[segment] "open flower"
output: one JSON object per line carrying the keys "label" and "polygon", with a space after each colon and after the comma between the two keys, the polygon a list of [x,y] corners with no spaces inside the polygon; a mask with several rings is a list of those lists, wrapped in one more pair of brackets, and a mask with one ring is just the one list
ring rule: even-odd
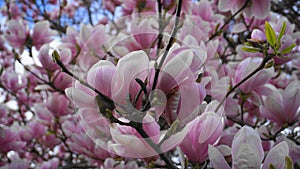
{"label": "open flower", "polygon": [[[247,126],[244,126],[238,131],[234,137],[231,148],[232,162],[232,169],[256,168],[260,168],[265,169],[269,168],[269,165],[272,164],[276,168],[284,168],[285,164],[285,159],[288,155],[289,151],[288,145],[285,141],[281,142],[272,148],[267,155],[264,161],[263,166],[262,164],[264,157],[264,153],[261,140],[258,132],[252,128]],[[212,162],[212,166],[216,169],[229,169],[231,168],[227,162],[224,157],[228,155],[228,153],[225,154],[221,152],[216,148],[210,145],[208,150],[209,158]]]}
{"label": "open flower", "polygon": [[21,53],[20,51],[21,54],[26,43],[26,41],[29,35],[29,31],[27,26],[26,25],[22,20],[10,20],[7,24],[7,30],[4,35],[4,36],[12,46],[13,47],[20,49]]}
{"label": "open flower", "polygon": [[[199,116],[189,124],[193,126],[192,127],[180,146],[180,147],[189,160],[200,163],[207,159],[208,152],[208,146],[217,144],[220,138],[223,131],[224,124],[224,120],[223,117],[218,114],[214,112],[209,110],[210,105],[209,105],[204,112],[206,113],[204,113]],[[211,103],[214,104],[216,103]]]}
{"label": "open flower", "polygon": [[[253,16],[259,19],[263,19],[266,18],[269,13],[270,9],[270,1],[266,0],[251,0],[246,9],[245,8],[245,12],[249,18]],[[245,4],[246,0],[220,0],[218,4],[218,8],[222,11],[231,11],[232,14],[236,13],[239,9],[241,9],[244,4]]]}
{"label": "open flower", "polygon": [[[265,87],[264,85],[270,80],[274,72],[274,68],[272,66],[271,68],[267,68],[259,71],[253,76],[239,86],[240,89],[245,93],[250,93],[254,91],[258,93],[263,94]],[[234,82],[236,84],[246,77],[254,70],[258,67],[262,60],[261,58],[248,58],[244,60],[239,64],[235,73]]]}
{"label": "open flower", "polygon": [[149,115],[146,115],[143,121],[143,127],[144,131],[148,134],[149,138],[143,138],[134,128],[126,126],[118,125],[119,124],[114,125],[111,129],[111,134],[114,142],[110,145],[116,154],[124,157],[137,158],[143,158],[155,156],[159,153],[168,151],[174,148],[181,143],[184,138],[191,128],[190,124],[188,125],[180,131],[169,137],[168,139],[164,140],[160,147],[161,148],[161,152],[155,150],[150,146],[146,140],[148,139],[154,143],[157,144],[163,140],[166,134],[166,131],[160,131],[160,127],[153,117]]}
{"label": "open flower", "polygon": [[288,85],[284,91],[280,92],[277,90],[273,90],[273,91],[272,95],[265,97],[264,98],[264,105],[260,106],[260,110],[263,116],[268,119],[278,124],[278,125],[282,125],[286,123],[293,123],[297,121],[299,119],[300,115],[300,82],[296,80],[295,80]]}
{"label": "open flower", "polygon": [[47,43],[51,42],[54,35],[56,35],[56,31],[50,29],[50,23],[47,21],[41,21],[36,23],[33,29],[33,32],[31,37],[32,39],[32,45],[35,46],[38,51],[42,45]]}

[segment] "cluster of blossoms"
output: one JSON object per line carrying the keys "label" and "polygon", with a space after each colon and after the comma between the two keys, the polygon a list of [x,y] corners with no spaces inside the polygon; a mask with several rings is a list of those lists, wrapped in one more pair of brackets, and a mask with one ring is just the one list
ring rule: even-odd
{"label": "cluster of blossoms", "polygon": [[266,0],[203,0],[199,1],[183,0],[104,0],[100,1],[86,0],[25,0],[2,2],[0,37],[0,168],[38,168],[43,169],[66,168],[118,168],[122,169],[145,168],[240,168],[287,169],[300,167],[300,48],[299,4],[298,0],[290,10],[299,11],[295,22],[271,8],[285,2]]}

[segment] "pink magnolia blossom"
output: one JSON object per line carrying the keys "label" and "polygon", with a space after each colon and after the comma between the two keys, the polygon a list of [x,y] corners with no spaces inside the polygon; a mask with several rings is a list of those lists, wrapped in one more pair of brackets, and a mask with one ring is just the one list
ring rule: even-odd
{"label": "pink magnolia blossom", "polygon": [[58,168],[59,166],[59,159],[57,158],[53,158],[49,160],[42,163],[35,168],[39,169],[51,169]]}
{"label": "pink magnolia blossom", "polygon": [[26,143],[21,141],[20,140],[19,136],[15,132],[11,131],[11,129],[7,127],[0,127],[0,152],[5,153],[6,153],[12,150],[14,151],[18,151],[23,148],[25,147]]}
{"label": "pink magnolia blossom", "polygon": [[[193,70],[193,62],[197,56],[193,55],[192,50],[185,50],[173,53],[171,52],[176,50],[176,44],[171,50],[171,51],[162,67],[160,76],[157,81],[157,88],[167,95],[169,96],[167,103],[166,112],[156,112],[156,118],[162,113],[169,124],[178,119],[183,122],[194,110],[201,103],[199,95],[201,94],[199,86],[195,81],[194,72],[190,71]],[[148,57],[145,52],[140,51],[136,51],[128,54],[119,60],[118,64],[116,67],[116,72],[113,77],[112,82],[118,82],[113,84],[112,89],[113,96],[112,97],[115,102],[122,105],[126,105],[126,98],[128,94],[133,98],[136,96],[140,89],[139,83],[134,82],[136,78],[144,80],[148,77],[150,80],[148,84],[150,89],[153,83],[154,73],[153,62],[150,62]],[[188,101],[192,98],[193,102]]]}
{"label": "pink magnolia blossom", "polygon": [[192,14],[198,16],[200,16],[203,20],[209,22],[207,23],[212,25],[210,26],[215,26],[217,23],[222,24],[223,20],[223,16],[219,14],[216,14],[213,10],[213,5],[210,1],[206,0],[202,0],[204,1],[200,1],[192,6]]}
{"label": "pink magnolia blossom", "polygon": [[148,18],[150,19],[145,19],[141,21],[137,20],[133,20],[131,23],[131,31],[137,43],[138,44],[140,45],[140,49],[146,49],[150,48],[153,42],[157,37],[157,33],[158,23],[152,18]]}
{"label": "pink magnolia blossom", "polygon": [[19,49],[22,52],[25,45],[26,45],[26,41],[29,35],[29,31],[27,25],[23,22],[25,21],[19,20],[10,20],[7,24],[7,30],[4,35],[4,36],[8,41],[11,45],[12,46]]}
{"label": "pink magnolia blossom", "polygon": [[285,141],[288,145],[289,153],[289,155],[294,163],[295,164],[300,164],[300,146],[298,145],[290,139],[283,135],[279,136],[281,137],[278,137],[277,143]]}
{"label": "pink magnolia blossom", "polygon": [[71,150],[81,154],[93,157],[100,159],[107,159],[105,158],[109,157],[109,153],[105,150],[95,144],[91,138],[83,132],[79,133],[76,133],[71,135],[71,142],[69,142],[70,148]]}
{"label": "pink magnolia blossom", "polygon": [[42,122],[47,124],[51,124],[54,120],[54,116],[53,115],[44,105],[40,104],[41,105],[37,104],[36,104],[34,108],[37,111],[35,111],[37,119]]}
{"label": "pink magnolia blossom", "polygon": [[[248,5],[246,9],[245,10],[245,14],[246,12],[247,16],[251,17],[253,16],[260,19],[264,19],[269,13],[271,4],[270,1],[266,0],[267,1],[257,0],[252,0]],[[236,13],[239,9],[241,9],[244,4],[245,4],[246,0],[220,0],[218,4],[218,8],[222,11],[228,11],[230,10],[232,14]]]}
{"label": "pink magnolia blossom", "polygon": [[73,81],[71,77],[65,73],[61,72],[57,72],[57,76],[56,74],[53,84],[54,82],[54,86],[62,91],[63,91],[67,88],[71,87]]}
{"label": "pink magnolia blossom", "polygon": [[240,168],[261,168],[259,167],[261,164],[264,156],[264,152],[262,146],[260,137],[258,133],[253,129],[250,127],[246,126],[242,128],[241,128],[238,133],[234,136],[232,144],[232,152],[233,168],[239,169]]}
{"label": "pink magnolia blossom", "polygon": [[[144,140],[149,139],[156,144],[158,144],[165,137],[166,131],[160,131],[160,127],[152,116],[146,115],[143,121],[143,127],[144,131],[148,134],[149,138],[143,138],[134,128],[126,126],[119,125],[115,125],[110,129],[113,141],[110,145],[116,154],[124,157],[137,158],[142,158],[151,157],[159,154]],[[175,133],[165,140],[160,146],[162,152],[168,151],[174,148],[181,143],[184,138],[188,133],[191,128],[191,124],[187,124],[181,131]]]}
{"label": "pink magnolia blossom", "polygon": [[8,164],[4,166],[4,169],[22,169],[20,168],[25,169],[29,169],[29,161],[26,159],[15,159],[10,162],[12,163],[8,163]]}
{"label": "pink magnolia blossom", "polygon": [[280,169],[285,167],[285,158],[288,156],[289,152],[289,148],[287,142],[283,141],[284,142],[281,142],[272,148],[269,152],[264,161],[264,163],[262,167],[262,169],[269,169],[269,165],[272,164],[275,168]]}
{"label": "pink magnolia blossom", "polygon": [[106,34],[104,25],[99,25],[95,27],[92,28],[88,26],[82,24],[79,35],[77,38],[77,42],[81,48],[80,53],[78,57],[78,62],[81,67],[83,70],[87,70],[99,60],[105,56],[105,52],[104,48],[106,43],[108,39],[108,35]]}
{"label": "pink magnolia blossom", "polygon": [[76,45],[78,44],[77,39],[79,35],[79,32],[75,29],[69,26],[70,27],[67,27],[66,31],[66,35],[64,38],[63,36],[61,40],[63,43],[64,44],[60,45],[60,47],[64,47],[70,49],[73,57],[74,56],[75,56],[79,49],[78,48]]}
{"label": "pink magnolia blossom", "polygon": [[264,117],[271,120],[279,125],[282,125],[286,123],[288,124],[293,123],[299,120],[300,114],[300,108],[299,110],[300,102],[300,88],[299,81],[295,80],[288,85],[284,91],[280,92],[276,90],[274,90],[272,95],[264,97],[264,105],[261,106],[260,109],[261,112]]}
{"label": "pink magnolia blossom", "polygon": [[122,4],[123,3],[119,0],[104,0],[102,3],[104,4],[104,8],[110,11],[110,12],[114,13],[116,7]]}
{"label": "pink magnolia blossom", "polygon": [[47,101],[47,102],[46,106],[55,117],[58,117],[66,115],[72,113],[72,112],[69,108],[68,110],[69,102],[69,101],[65,95],[62,95],[58,93],[51,93]]}
{"label": "pink magnolia blossom", "polygon": [[87,108],[80,108],[78,111],[78,116],[80,123],[81,124],[76,126],[72,123],[64,124],[68,132],[82,134],[82,131],[86,132],[85,133],[89,138],[89,139],[93,141],[95,145],[107,151],[112,155],[113,155],[113,151],[111,151],[111,147],[109,147],[109,142],[111,139],[110,128],[110,124],[106,118],[100,115],[100,112],[93,109]]}
{"label": "pink magnolia blossom", "polygon": [[43,67],[44,68],[49,71],[53,71],[58,69],[60,67],[53,61],[52,57],[49,52],[50,48],[49,44],[47,44],[43,45],[40,49],[38,54],[38,58],[41,63]]}
{"label": "pink magnolia blossom", "polygon": [[[264,93],[265,87],[264,85],[270,80],[274,73],[274,68],[272,67],[261,70],[242,84],[238,87],[245,93],[250,93],[254,91],[262,94]],[[251,73],[254,70],[258,67],[262,60],[261,58],[248,58],[240,62],[240,63],[237,68],[234,79],[234,84],[236,84]]]}
{"label": "pink magnolia blossom", "polygon": [[200,163],[204,161],[207,157],[208,150],[208,146],[209,144],[213,145],[217,144],[220,138],[223,131],[224,125],[224,121],[223,117],[214,112],[210,111],[208,106],[204,112],[194,120],[191,123],[192,127],[191,129],[180,145],[180,147],[189,160]]}
{"label": "pink magnolia blossom", "polygon": [[[287,142],[283,141],[273,147],[268,153],[265,159],[264,158],[264,152],[262,147],[262,143],[259,134],[255,130],[247,126],[245,126],[239,130],[234,137],[231,148],[231,152],[224,153],[219,147],[213,147],[211,144],[208,149],[209,157],[212,163],[212,166],[216,169],[229,169],[234,168],[232,169],[247,168],[260,168],[265,169],[269,168],[269,165],[272,164],[277,168],[285,168],[285,158],[289,155],[289,150]],[[230,167],[224,157],[232,154],[232,167]]]}
{"label": "pink magnolia blossom", "polygon": [[11,4],[10,2],[9,9],[9,15],[11,15],[12,19],[16,19],[14,20],[20,19],[23,15],[18,6],[17,3],[12,2]]}
{"label": "pink magnolia blossom", "polygon": [[24,87],[26,86],[27,82],[25,77],[23,75],[23,77],[10,68],[7,68],[3,73],[0,78],[2,82],[2,83],[8,90],[16,92],[16,91],[20,90]]}
{"label": "pink magnolia blossom", "polygon": [[[162,1],[162,5],[163,9],[165,9],[168,13],[172,14],[177,9],[177,5],[178,1],[174,0],[160,0]],[[183,13],[189,14],[191,11],[192,4],[191,0],[184,0],[186,1],[182,1],[182,5],[181,9]]]}
{"label": "pink magnolia blossom", "polygon": [[104,163],[101,167],[101,169],[106,169],[110,168],[119,169],[142,169],[142,167],[138,167],[137,163],[134,161],[130,161],[126,163],[125,162],[121,162],[121,163],[111,158],[107,158]]}
{"label": "pink magnolia blossom", "polygon": [[30,121],[30,123],[24,128],[23,128],[19,131],[19,135],[22,141],[30,141],[30,140],[39,138],[46,133],[47,128],[44,125],[37,121]]}
{"label": "pink magnolia blossom", "polygon": [[31,36],[32,40],[32,45],[35,46],[37,50],[39,50],[41,46],[52,41],[53,36],[56,35],[56,31],[49,29],[50,23],[47,21],[41,21],[37,23],[36,23],[33,29],[33,32]]}
{"label": "pink magnolia blossom", "polygon": [[134,1],[128,0],[124,0],[123,3],[122,7],[122,12],[124,16],[129,15],[133,13],[150,12],[155,12],[156,10],[156,1],[154,0],[138,0]]}
{"label": "pink magnolia blossom", "polygon": [[6,105],[5,104],[1,104],[0,102],[0,124],[5,124],[6,122],[5,118],[9,112],[9,111]]}
{"label": "pink magnolia blossom", "polygon": [[254,29],[251,34],[251,39],[259,41],[266,41],[266,37],[264,32],[258,29]]}

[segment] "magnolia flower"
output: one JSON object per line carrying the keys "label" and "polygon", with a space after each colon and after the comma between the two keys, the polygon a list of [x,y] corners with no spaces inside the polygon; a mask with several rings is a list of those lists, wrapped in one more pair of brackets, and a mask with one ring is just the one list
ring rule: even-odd
{"label": "magnolia flower", "polygon": [[7,24],[7,30],[4,35],[4,36],[12,46],[13,47],[18,48],[20,51],[21,54],[25,45],[26,45],[26,41],[29,35],[29,31],[27,26],[26,25],[22,20],[10,20]]}
{"label": "magnolia flower", "polygon": [[[195,62],[200,64],[198,66],[203,64],[202,60],[198,61],[192,51],[188,49],[181,51],[174,51],[179,46],[174,45],[161,68],[161,72],[157,80],[157,89],[163,93],[167,99],[166,108],[164,112],[155,112],[157,118],[162,114],[169,124],[176,120],[183,121],[187,118],[202,101],[203,97],[201,91],[201,89],[195,81],[195,72],[193,72]],[[151,62],[145,52],[141,51],[135,51],[126,55],[118,61],[118,65],[116,67],[116,71],[112,79],[112,91],[113,95],[112,97],[115,103],[125,106],[127,104],[126,99],[129,95],[131,99],[136,98],[141,86],[137,83],[135,79],[139,79],[142,81],[148,79],[147,90],[152,88],[155,71],[154,66],[154,62]],[[142,98],[145,95],[143,94],[137,99],[136,108],[138,109],[142,108]],[[151,90],[147,92],[151,94]],[[204,60],[207,58],[201,58]]]}
{"label": "magnolia flower", "polygon": [[124,16],[129,15],[133,13],[150,12],[155,12],[156,10],[156,1],[154,0],[138,0],[134,1],[130,0],[125,0],[123,1],[122,12]]}
{"label": "magnolia flower", "polygon": [[95,143],[86,133],[82,132],[80,133],[76,133],[71,135],[70,142],[68,143],[70,147],[71,150],[76,152],[80,154],[83,154],[88,156],[92,156],[98,159],[103,159],[103,160],[109,157],[110,156],[108,152],[101,147],[100,147],[97,145]]}
{"label": "magnolia flower", "polygon": [[140,49],[146,49],[150,48],[152,44],[155,40],[157,37],[157,32],[158,24],[156,20],[152,18],[148,18],[150,19],[144,19],[141,21],[137,19],[136,19],[131,22],[131,26],[130,28],[134,38],[139,46]]}
{"label": "magnolia flower", "polygon": [[[161,131],[159,125],[152,116],[146,115],[143,120],[143,129],[149,137],[148,138],[144,138],[132,127],[115,124],[110,130],[114,142],[111,143],[110,146],[116,154],[124,157],[135,158],[143,158],[155,156],[159,153],[166,152],[174,148],[179,145],[188,133],[192,126],[192,123],[187,124],[181,131],[178,131],[171,135],[166,137],[167,131]],[[158,152],[152,148],[146,140],[147,139],[156,144],[162,143],[160,145],[161,152]]]}
{"label": "magnolia flower", "polygon": [[82,25],[80,31],[77,41],[79,45],[81,48],[80,53],[78,57],[78,62],[81,67],[83,70],[87,70],[93,65],[100,59],[104,57],[105,53],[104,49],[103,48],[109,37],[108,36],[105,31],[105,27],[103,25],[99,25],[95,27],[92,28],[88,26]]}
{"label": "magnolia flower", "polygon": [[[274,72],[274,68],[272,67],[270,68],[266,68],[257,72],[257,73],[250,78],[239,86],[239,90],[240,89],[245,93],[250,93],[254,91],[260,94],[264,94],[265,89],[266,87],[264,86],[271,78]],[[261,58],[248,58],[239,63],[239,64],[235,73],[234,80],[234,84],[236,84],[246,77],[254,70],[258,67],[262,60]]]}
{"label": "magnolia flower", "polygon": [[[50,46],[49,44],[46,44],[42,45],[39,51],[38,56],[37,56],[43,67],[45,69],[48,71],[54,71],[60,68],[59,67],[55,62],[54,62],[52,57],[49,52],[50,52]],[[62,49],[58,51],[60,57],[60,61],[64,63],[65,65],[69,63],[71,60],[71,51],[68,49]]]}
{"label": "magnolia flower", "polygon": [[48,98],[46,106],[49,111],[56,117],[58,117],[72,113],[72,111],[68,109],[69,104],[69,100],[67,99],[65,95],[62,95],[58,93],[51,93]]}
{"label": "magnolia flower", "polygon": [[12,150],[14,151],[18,151],[24,147],[25,147],[26,143],[21,141],[18,134],[10,130],[10,128],[4,127],[0,127],[0,152],[2,153],[6,153]]}
{"label": "magnolia flower", "polygon": [[56,31],[52,30],[49,29],[50,25],[51,24],[47,21],[41,21],[36,23],[33,29],[33,32],[31,36],[32,40],[32,45],[35,46],[38,51],[42,45],[48,43],[52,41],[52,38],[55,34],[56,36]]}
{"label": "magnolia flower", "polygon": [[286,123],[293,123],[297,121],[299,119],[300,115],[300,82],[296,80],[294,80],[281,92],[278,91],[278,89],[274,89],[271,95],[264,97],[264,105],[260,106],[260,110],[263,116],[268,119],[278,124],[278,125],[282,125]]}
{"label": "magnolia flower", "polygon": [[233,168],[259,168],[263,159],[264,155],[264,153],[259,134],[253,129],[251,127],[245,126],[237,132],[233,139],[232,146],[232,152]]}
{"label": "magnolia flower", "polygon": [[55,168],[59,168],[59,162],[60,162],[58,158],[53,158],[47,161],[45,161],[39,165],[38,165],[36,169],[48,169]]}
{"label": "magnolia flower", "polygon": [[124,161],[120,162],[115,160],[111,158],[107,158],[104,163],[101,167],[101,169],[106,169],[110,168],[119,169],[142,169],[142,167],[138,167],[137,163],[135,162],[137,161],[130,161],[125,164]]}
{"label": "magnolia flower", "polygon": [[[284,168],[285,164],[285,157],[288,156],[289,150],[287,143],[284,141],[278,144],[271,149],[267,155],[264,161],[263,166],[262,164],[264,157],[264,153],[261,140],[258,132],[252,128],[247,126],[244,126],[238,131],[234,137],[231,148],[232,162],[232,169],[260,168],[264,169],[269,168],[270,163],[276,168],[281,169],[279,168]],[[229,169],[231,168],[223,156],[231,155],[228,153],[224,153],[220,151],[216,148],[210,145],[208,149],[209,158],[212,164],[215,169]]]}
{"label": "magnolia flower", "polygon": [[1,103],[0,104],[0,124],[3,124],[4,120],[4,118],[2,122],[2,118],[6,117],[9,112],[9,110],[7,106],[5,104]]}
{"label": "magnolia flower", "polygon": [[[196,119],[189,123],[189,125],[192,125],[191,129],[180,145],[180,147],[189,160],[200,163],[206,160],[208,151],[208,145],[213,145],[217,144],[220,138],[223,131],[224,125],[224,121],[223,117],[216,113],[210,110],[211,104],[206,108],[206,109],[203,114],[202,114],[196,118]],[[216,103],[211,103],[214,104]]]}
{"label": "magnolia flower", "polygon": [[[263,19],[266,18],[269,13],[270,9],[270,5],[271,5],[269,0],[251,0],[246,9],[244,10],[248,17],[252,17],[253,16],[259,19]],[[244,4],[245,4],[246,0],[220,0],[218,4],[218,8],[222,11],[228,11],[230,10],[232,14],[236,13],[239,9],[241,9]]]}
{"label": "magnolia flower", "polygon": [[19,91],[27,85],[27,80],[23,75],[23,77],[19,74],[15,72],[12,68],[11,66],[10,68],[6,69],[5,70],[0,77],[2,84],[3,85],[8,89],[11,91],[15,92]]}

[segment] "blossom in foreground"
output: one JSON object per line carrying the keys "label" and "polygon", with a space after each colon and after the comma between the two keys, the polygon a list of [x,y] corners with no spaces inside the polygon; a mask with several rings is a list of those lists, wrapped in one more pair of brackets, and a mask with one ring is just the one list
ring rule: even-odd
{"label": "blossom in foreground", "polygon": [[122,125],[115,124],[110,130],[114,143],[111,143],[110,145],[116,154],[124,157],[137,158],[144,158],[156,156],[158,155],[158,152],[153,149],[147,142],[145,139],[148,139],[158,145],[162,140],[164,140],[160,146],[161,152],[166,152],[174,148],[179,145],[191,129],[191,123],[187,124],[183,129],[175,133],[168,138],[165,138],[167,131],[161,131],[158,124],[152,116],[146,115],[143,121],[143,127],[144,131],[148,134],[149,138],[143,138],[134,128]]}
{"label": "blossom in foreground", "polygon": [[[289,153],[289,149],[287,143],[284,141],[279,143],[272,148],[267,155],[263,163],[264,153],[260,136],[257,131],[250,127],[244,126],[237,132],[233,139],[232,146],[231,144],[232,167],[233,169],[256,168],[260,168],[267,169],[271,163],[275,168],[283,169],[285,165],[285,159]],[[225,152],[223,147],[214,147],[210,144],[208,151],[210,161],[211,160],[212,164],[215,169],[229,169],[231,168],[225,159],[223,155],[228,156],[228,153],[223,153]]]}
{"label": "blossom in foreground", "polygon": [[[224,125],[224,120],[222,116],[212,111],[208,110],[211,105],[208,105],[205,111],[199,116],[196,119],[191,122],[192,128],[184,139],[180,147],[189,160],[194,162],[198,162],[200,163],[207,159],[208,147],[209,145],[213,145],[217,144],[220,138],[223,131]],[[216,103],[211,103],[214,104]]]}

